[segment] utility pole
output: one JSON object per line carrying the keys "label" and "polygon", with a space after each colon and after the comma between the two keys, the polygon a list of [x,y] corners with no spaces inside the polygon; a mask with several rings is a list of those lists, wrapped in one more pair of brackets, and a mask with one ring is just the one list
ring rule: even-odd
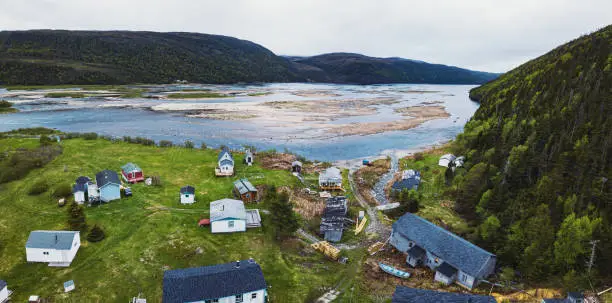
{"label": "utility pole", "polygon": [[589,260],[587,264],[588,268],[588,271],[589,273],[591,269],[594,264],[595,256],[595,250],[596,246],[599,241],[600,240],[591,240],[590,243],[592,246],[591,250],[591,254]]}

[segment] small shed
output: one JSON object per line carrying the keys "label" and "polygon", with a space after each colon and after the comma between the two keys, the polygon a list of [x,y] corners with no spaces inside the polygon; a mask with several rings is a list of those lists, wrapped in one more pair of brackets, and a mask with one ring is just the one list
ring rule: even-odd
{"label": "small shed", "polygon": [[248,149],[247,149],[245,153],[245,160],[244,158],[245,164],[247,164],[248,166],[252,166],[254,162],[254,156],[252,152]]}
{"label": "small shed", "polygon": [[252,228],[261,227],[261,217],[258,209],[247,209],[246,212],[246,227],[248,228]]}
{"label": "small shed", "polygon": [[7,287],[8,287],[6,281],[2,280],[0,280],[0,303],[8,302],[9,298],[12,293]]}
{"label": "small shed", "polygon": [[142,169],[137,165],[131,162],[130,162],[123,166],[122,167],[122,176],[125,181],[129,183],[135,183],[140,181],[144,181],[144,177]]}
{"label": "small shed", "polygon": [[341,170],[335,167],[330,167],[324,171],[319,174],[319,187],[323,190],[342,190],[342,175]]}
{"label": "small shed", "polygon": [[83,204],[86,200],[86,195],[88,183],[91,181],[89,177],[84,176],[80,176],[75,180],[75,184],[73,187],[73,193],[75,202],[79,204]]}
{"label": "small shed", "polygon": [[71,280],[64,283],[64,292],[66,293],[74,290],[75,289],[75,285],[73,280]]}
{"label": "small shed", "polygon": [[39,303],[40,301],[40,297],[37,295],[31,295],[30,297],[29,295],[28,303]]}
{"label": "small shed", "polygon": [[218,156],[218,161],[217,166],[215,169],[215,175],[218,176],[232,176],[234,173],[234,160],[232,155],[227,147],[224,147],[221,151]]}
{"label": "small shed", "polygon": [[180,203],[183,204],[193,204],[195,201],[195,188],[189,185],[185,186],[180,189]]}
{"label": "small shed", "polygon": [[441,156],[438,163],[439,165],[440,166],[448,168],[451,163],[454,163],[456,156],[452,154],[446,154],[442,156]]}
{"label": "small shed", "polygon": [[301,174],[302,170],[303,164],[302,162],[295,160],[297,161],[293,161],[291,165],[292,165],[292,172],[299,173]]}
{"label": "small shed", "polygon": [[256,188],[247,180],[249,179],[244,178],[234,182],[234,194],[241,199],[245,203],[255,202],[259,202],[258,192]]}

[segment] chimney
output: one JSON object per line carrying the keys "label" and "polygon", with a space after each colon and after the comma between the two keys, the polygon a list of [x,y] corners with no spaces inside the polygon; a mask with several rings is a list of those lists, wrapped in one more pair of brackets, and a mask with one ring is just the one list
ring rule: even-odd
{"label": "chimney", "polygon": [[254,259],[251,257],[250,257],[248,261],[251,265],[252,264],[256,263]]}
{"label": "chimney", "polygon": [[237,260],[236,263],[236,268],[240,268],[240,260]]}

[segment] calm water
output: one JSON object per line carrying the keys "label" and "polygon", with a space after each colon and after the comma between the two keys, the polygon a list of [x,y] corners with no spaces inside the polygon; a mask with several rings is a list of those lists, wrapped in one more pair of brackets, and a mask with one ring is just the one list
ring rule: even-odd
{"label": "calm water", "polygon": [[[452,85],[378,85],[364,86],[317,84],[270,84],[258,86],[204,86],[208,88],[230,91],[266,91],[272,94],[257,97],[241,96],[223,99],[172,101],[172,103],[217,102],[305,101],[349,98],[354,99],[381,97],[398,99],[402,102],[391,105],[376,105],[377,113],[372,115],[342,118],[329,122],[337,124],[360,122],[393,121],[400,117],[392,108],[414,105],[424,102],[441,101],[451,115],[451,118],[430,121],[416,128],[371,135],[339,137],[330,139],[319,139],[300,136],[300,127],[273,127],[245,121],[227,121],[185,117],[182,113],[153,112],[147,108],[170,101],[145,99],[110,101],[99,99],[87,99],[4,98],[15,103],[15,107],[22,112],[0,116],[0,132],[18,128],[42,126],[70,132],[96,132],[100,134],[115,136],[140,136],[158,140],[169,140],[179,144],[189,139],[198,145],[203,142],[210,146],[226,145],[237,148],[247,143],[261,149],[291,150],[312,159],[331,161],[376,156],[388,150],[411,150],[453,139],[460,131],[479,105],[469,100],[467,91],[474,86]],[[313,93],[322,91],[339,95],[335,96],[303,96],[304,92]],[[298,97],[293,93],[298,91],[303,95]],[[428,93],[417,93],[413,91],[431,91]]]}

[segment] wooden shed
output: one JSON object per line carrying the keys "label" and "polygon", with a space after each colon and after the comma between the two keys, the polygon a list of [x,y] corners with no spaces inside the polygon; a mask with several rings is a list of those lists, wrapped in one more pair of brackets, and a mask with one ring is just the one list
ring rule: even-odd
{"label": "wooden shed", "polygon": [[240,198],[243,202],[247,203],[254,202],[259,202],[259,197],[257,189],[246,179],[241,179],[234,182],[234,189],[233,191],[236,196]]}

